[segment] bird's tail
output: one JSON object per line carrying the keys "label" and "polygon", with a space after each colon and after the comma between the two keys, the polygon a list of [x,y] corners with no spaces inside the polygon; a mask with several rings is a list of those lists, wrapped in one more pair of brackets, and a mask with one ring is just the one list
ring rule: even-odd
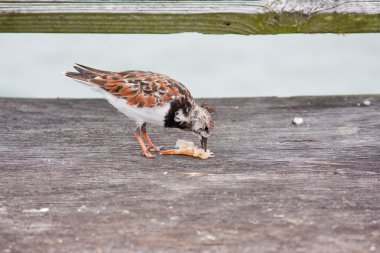
{"label": "bird's tail", "polygon": [[73,72],[69,71],[64,73],[65,75],[66,76],[71,78],[77,81],[84,82],[88,83],[92,79],[100,75],[111,74],[112,72],[100,70],[88,67],[83,65],[77,64],[75,65],[77,66],[73,66],[74,68],[77,72]]}

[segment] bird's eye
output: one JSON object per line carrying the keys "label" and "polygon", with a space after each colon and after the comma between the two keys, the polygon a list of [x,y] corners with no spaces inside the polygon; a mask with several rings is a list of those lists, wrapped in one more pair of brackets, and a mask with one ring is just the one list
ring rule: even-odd
{"label": "bird's eye", "polygon": [[209,128],[206,126],[204,130],[207,132],[209,131]]}

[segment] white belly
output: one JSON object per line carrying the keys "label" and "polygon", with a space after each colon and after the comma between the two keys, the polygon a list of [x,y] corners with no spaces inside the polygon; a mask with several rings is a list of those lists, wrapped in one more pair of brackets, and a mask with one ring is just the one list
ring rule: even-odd
{"label": "white belly", "polygon": [[131,106],[127,104],[127,102],[123,99],[113,95],[97,86],[92,84],[84,83],[90,86],[94,90],[102,94],[108,102],[121,112],[131,119],[136,121],[138,123],[142,123],[144,122],[162,126],[164,126],[165,117],[170,108],[170,103],[165,104],[164,106],[140,108],[135,106]]}

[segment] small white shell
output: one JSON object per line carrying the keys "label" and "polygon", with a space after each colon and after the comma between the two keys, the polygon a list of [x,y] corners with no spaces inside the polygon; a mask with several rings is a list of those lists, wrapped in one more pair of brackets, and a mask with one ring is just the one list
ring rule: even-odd
{"label": "small white shell", "polygon": [[304,122],[303,118],[299,117],[294,117],[293,121],[292,122],[293,124],[298,126],[303,124]]}
{"label": "small white shell", "polygon": [[367,99],[363,101],[363,104],[366,106],[370,106],[371,105],[371,101]]}

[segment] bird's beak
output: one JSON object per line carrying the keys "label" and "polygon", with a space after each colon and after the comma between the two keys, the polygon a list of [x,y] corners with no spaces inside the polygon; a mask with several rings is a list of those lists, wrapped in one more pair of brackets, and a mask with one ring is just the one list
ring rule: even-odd
{"label": "bird's beak", "polygon": [[203,148],[206,153],[207,151],[207,138],[203,137],[201,138],[201,142],[202,150]]}

